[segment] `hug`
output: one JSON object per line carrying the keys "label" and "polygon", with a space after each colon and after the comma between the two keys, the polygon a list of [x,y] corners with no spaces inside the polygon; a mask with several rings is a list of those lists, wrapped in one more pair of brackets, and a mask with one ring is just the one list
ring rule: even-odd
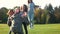
{"label": "hug", "polygon": [[28,32],[27,25],[30,24],[30,28],[33,28],[34,21],[33,23],[34,15],[34,9],[35,5],[32,0],[28,0],[28,6],[24,4],[22,7],[18,7],[14,9],[9,10],[7,14],[8,15],[8,19],[7,23],[10,28],[9,34],[11,34],[13,32],[15,34],[24,34],[22,24],[24,27],[25,33],[28,34]]}
{"label": "hug", "polygon": [[13,10],[14,9],[9,10],[7,14],[9,15],[7,23],[9,25],[10,29],[9,34],[11,34],[11,32],[14,32],[14,34],[18,33],[19,34],[23,34],[23,30],[22,25],[23,24],[26,34],[28,34],[27,26],[29,21],[28,22],[27,13],[27,6],[26,5],[22,5],[24,6],[20,8],[21,7],[18,7]]}

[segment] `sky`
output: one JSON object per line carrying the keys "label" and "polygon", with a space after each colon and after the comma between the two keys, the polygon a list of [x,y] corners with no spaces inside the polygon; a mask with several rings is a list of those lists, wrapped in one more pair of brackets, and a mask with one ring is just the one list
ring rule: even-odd
{"label": "sky", "polygon": [[[27,0],[0,0],[0,8],[3,7],[12,8],[16,6],[22,6],[24,4],[28,5]],[[33,0],[33,1],[35,4],[36,5],[42,6],[40,7],[43,8],[50,3],[51,3],[53,7],[59,6],[60,4],[60,0]]]}

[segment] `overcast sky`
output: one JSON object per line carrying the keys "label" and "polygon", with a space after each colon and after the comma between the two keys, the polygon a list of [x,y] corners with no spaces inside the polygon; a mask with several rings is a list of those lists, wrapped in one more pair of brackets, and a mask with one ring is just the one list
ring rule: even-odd
{"label": "overcast sky", "polygon": [[[0,9],[2,7],[13,8],[15,6],[20,6],[24,4],[28,5],[27,4],[27,0],[0,0]],[[47,6],[50,2],[53,6],[53,7],[58,6],[60,5],[60,0],[34,0],[32,1],[36,4],[34,5],[38,5],[42,7],[40,8],[44,8],[47,3]]]}

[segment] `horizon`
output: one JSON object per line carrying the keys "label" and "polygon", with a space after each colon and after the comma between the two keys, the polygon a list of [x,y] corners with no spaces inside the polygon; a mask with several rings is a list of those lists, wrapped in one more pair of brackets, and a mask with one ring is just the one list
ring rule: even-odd
{"label": "horizon", "polygon": [[[22,6],[24,4],[28,5],[27,0],[0,0],[0,8],[4,7],[8,8],[12,8],[16,6]],[[33,1],[35,4],[36,5],[42,6],[40,7],[43,8],[47,5],[52,4],[53,7],[59,6],[60,4],[60,0],[33,0]]]}

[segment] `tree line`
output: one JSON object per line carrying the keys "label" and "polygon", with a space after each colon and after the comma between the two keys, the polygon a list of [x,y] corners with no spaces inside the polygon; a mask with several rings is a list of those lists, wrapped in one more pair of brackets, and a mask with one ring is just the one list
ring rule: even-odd
{"label": "tree line", "polygon": [[[60,23],[60,6],[58,7],[54,7],[53,9],[53,7],[50,3],[47,7],[47,5],[43,8],[45,9],[43,9],[39,7],[35,6],[35,11],[34,12],[35,14],[34,19],[34,23],[37,24],[42,24],[55,23]],[[0,8],[0,23],[6,23],[7,21],[7,17],[8,17],[6,13],[7,13],[9,9],[5,7],[1,7],[3,8]],[[18,6],[14,7],[15,8]]]}
{"label": "tree line", "polygon": [[45,9],[39,8],[37,9],[36,7],[35,12],[35,20],[36,22],[34,23],[43,24],[47,24],[52,23],[50,24],[56,23],[60,23],[60,6],[56,7],[58,6],[54,7],[50,4],[48,5],[47,5],[43,8]]}

